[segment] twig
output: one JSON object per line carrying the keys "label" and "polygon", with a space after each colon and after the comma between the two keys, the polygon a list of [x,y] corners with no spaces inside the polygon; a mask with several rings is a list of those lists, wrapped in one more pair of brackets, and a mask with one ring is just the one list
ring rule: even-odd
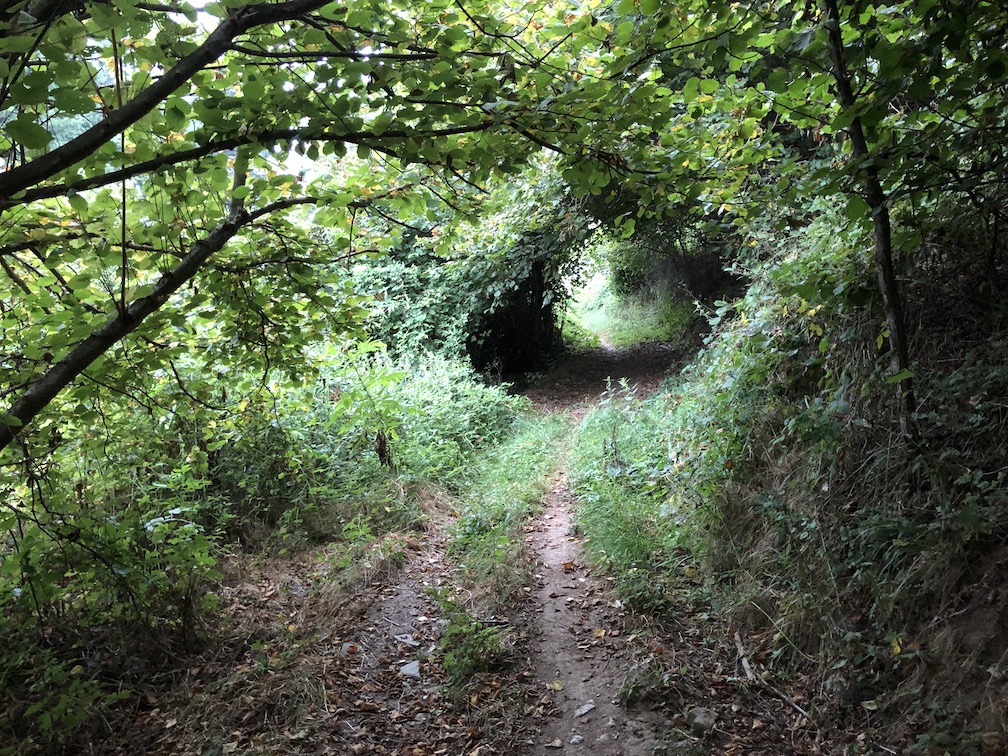
{"label": "twig", "polygon": [[735,632],[734,638],[740,660],[741,660],[742,666],[747,678],[750,682],[756,682],[757,678],[745,653],[739,633]]}
{"label": "twig", "polygon": [[755,674],[745,652],[740,636],[737,631],[734,636],[739,657],[748,679],[783,701],[804,717],[819,731],[819,726],[807,711],[801,707],[788,695],[770,683],[760,675]]}

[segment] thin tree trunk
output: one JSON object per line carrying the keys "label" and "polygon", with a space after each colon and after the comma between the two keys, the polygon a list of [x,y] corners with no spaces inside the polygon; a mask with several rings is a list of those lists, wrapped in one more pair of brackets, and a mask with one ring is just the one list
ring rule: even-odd
{"label": "thin tree trunk", "polygon": [[[882,185],[877,165],[873,161],[861,119],[857,115],[847,129],[855,156],[863,165],[863,184],[867,203],[871,210],[874,229],[875,263],[878,282],[883,298],[883,305],[890,336],[892,370],[894,375],[904,376],[897,382],[899,420],[902,433],[911,439],[916,435],[911,416],[916,408],[912,379],[909,375],[910,361],[905,319],[893,262],[891,219],[886,194]],[[828,46],[840,104],[845,109],[854,107],[857,102],[846,65],[840,14],[836,0],[822,0],[827,17]]]}

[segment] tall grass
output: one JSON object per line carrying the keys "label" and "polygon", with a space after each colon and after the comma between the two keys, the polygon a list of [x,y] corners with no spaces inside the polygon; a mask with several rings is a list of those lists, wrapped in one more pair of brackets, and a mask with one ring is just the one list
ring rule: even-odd
{"label": "tall grass", "polygon": [[464,575],[482,594],[490,606],[503,607],[516,598],[523,588],[531,585],[530,565],[525,552],[523,526],[531,515],[541,510],[544,498],[552,480],[551,474],[557,470],[566,454],[569,425],[566,419],[558,415],[543,417],[529,415],[519,421],[512,436],[500,445],[478,456],[467,470],[461,490],[465,492],[458,520],[453,530],[451,550],[459,558]]}
{"label": "tall grass", "polygon": [[640,608],[660,610],[666,606],[668,585],[691,568],[692,526],[675,483],[674,439],[667,421],[669,407],[667,395],[640,401],[625,386],[611,386],[595,409],[587,415],[579,429],[570,464],[572,484],[578,499],[577,523],[586,536],[585,544],[596,560],[611,573],[624,596]]}

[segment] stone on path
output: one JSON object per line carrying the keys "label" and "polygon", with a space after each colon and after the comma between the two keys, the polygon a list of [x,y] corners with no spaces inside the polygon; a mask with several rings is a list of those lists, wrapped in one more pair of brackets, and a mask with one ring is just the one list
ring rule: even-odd
{"label": "stone on path", "polygon": [[717,718],[717,714],[711,709],[703,707],[695,707],[688,712],[686,718],[687,722],[697,736],[702,736],[713,730],[715,726]]}

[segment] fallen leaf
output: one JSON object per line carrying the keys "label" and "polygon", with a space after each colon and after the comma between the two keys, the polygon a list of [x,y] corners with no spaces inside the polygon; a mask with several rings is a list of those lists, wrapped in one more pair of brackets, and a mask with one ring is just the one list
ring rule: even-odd
{"label": "fallen leaf", "polygon": [[558,738],[547,744],[546,743],[546,747],[551,748],[563,748],[563,742]]}
{"label": "fallen leaf", "polygon": [[553,680],[547,683],[547,687],[551,690],[556,691],[561,691],[564,686],[562,681],[558,680]]}

